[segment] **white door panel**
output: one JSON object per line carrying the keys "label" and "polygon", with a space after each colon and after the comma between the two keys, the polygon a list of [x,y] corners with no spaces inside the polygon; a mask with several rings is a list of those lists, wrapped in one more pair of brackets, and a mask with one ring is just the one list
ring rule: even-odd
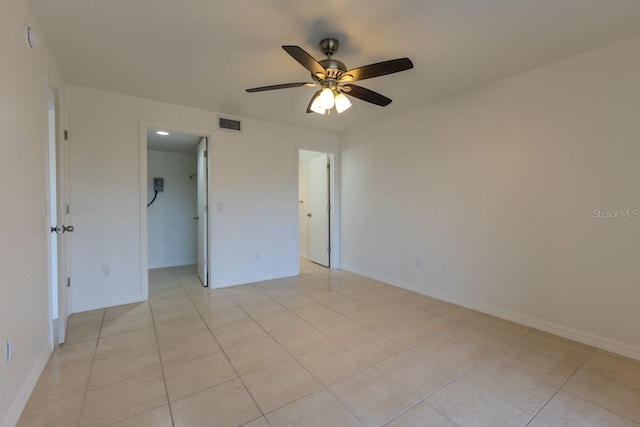
{"label": "white door panel", "polygon": [[309,227],[309,256],[310,260],[324,266],[329,267],[329,253],[328,248],[330,243],[329,236],[329,180],[328,155],[325,154],[309,159],[309,172],[308,185],[309,211],[308,215]]}
{"label": "white door panel", "polygon": [[202,138],[198,146],[197,155],[197,218],[198,223],[197,236],[198,262],[198,274],[204,286],[208,286],[208,264],[207,260],[208,256],[207,251],[207,196],[208,192],[207,183],[207,178],[208,174],[207,167],[207,138]]}

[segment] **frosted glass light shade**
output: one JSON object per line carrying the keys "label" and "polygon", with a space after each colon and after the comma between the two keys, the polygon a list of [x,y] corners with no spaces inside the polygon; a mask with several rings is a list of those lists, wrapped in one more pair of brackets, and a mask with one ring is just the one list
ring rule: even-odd
{"label": "frosted glass light shade", "polygon": [[310,109],[312,109],[310,110],[319,114],[323,114],[324,115],[326,110],[320,106],[320,96],[316,96],[312,103]]}
{"label": "frosted glass light shade", "polygon": [[333,91],[329,88],[327,87],[322,90],[318,98],[320,107],[326,110],[328,110],[334,107],[334,95]]}
{"label": "frosted glass light shade", "polygon": [[338,113],[341,113],[347,110],[352,105],[350,101],[343,93],[339,93],[335,98],[335,107]]}

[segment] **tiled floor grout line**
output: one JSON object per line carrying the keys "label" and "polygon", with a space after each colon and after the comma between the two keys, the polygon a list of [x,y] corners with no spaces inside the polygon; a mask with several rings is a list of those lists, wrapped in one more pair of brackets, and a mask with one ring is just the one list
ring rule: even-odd
{"label": "tiled floor grout line", "polygon": [[[385,423],[389,423],[414,407],[424,402],[432,396],[450,384],[456,381],[473,370],[502,353],[515,346],[527,336],[534,332],[534,330],[532,330],[515,341],[496,352],[483,359],[476,364],[464,371],[419,400],[418,402],[395,416]],[[428,405],[449,420],[455,424],[458,424],[432,406]],[[496,396],[498,399],[511,406],[513,405]]]}
{"label": "tiled floor grout line", "polygon": [[[399,413],[395,415],[384,423],[385,424],[390,422],[407,411],[421,403],[440,390],[463,376],[467,373],[494,357],[500,353],[514,346],[528,335],[534,332],[536,330],[532,329],[528,333],[517,339],[517,340],[501,349],[497,352],[493,354],[488,356],[484,359],[479,362],[475,365],[464,371],[423,398],[418,400],[414,405],[412,405]],[[330,390],[329,386],[358,373],[365,369],[372,368],[376,369],[384,375],[389,376],[374,366],[376,365],[397,356],[397,354],[392,355],[387,358],[372,364],[366,361],[368,368],[364,368],[355,373],[351,374],[344,378],[341,378],[329,384],[323,385],[323,387],[337,399],[344,406],[361,422],[365,424],[360,418],[347,407],[341,399]],[[376,331],[371,328],[361,324],[356,320],[352,319],[347,315],[341,313],[332,307],[329,306],[322,302],[302,293],[297,290],[294,290],[297,292],[308,298],[312,299],[318,303],[334,311],[340,315],[346,317],[362,326],[367,329],[369,329],[377,333]],[[277,303],[277,301],[272,298],[268,295],[264,293],[261,289],[253,287],[263,295],[269,298]],[[452,322],[458,325],[455,329],[466,326],[466,324],[472,322],[461,323],[453,321]],[[342,347],[349,352],[350,350],[339,343],[336,339],[329,337],[333,342]],[[408,351],[414,350],[412,349],[422,344],[418,344],[416,345],[405,349],[400,353]],[[401,321],[405,321],[405,319],[399,318],[396,316],[386,313],[385,313],[396,319]],[[431,338],[426,341],[437,338],[437,337],[445,334],[447,332],[443,332]],[[295,356],[290,353],[292,357],[306,369],[306,368]],[[305,319],[300,318],[312,327],[317,330],[314,325],[305,320]],[[245,313],[251,317],[255,322],[259,324],[257,320],[252,317],[245,311]],[[284,307],[284,308],[292,313],[292,314],[297,315],[295,312]],[[271,338],[275,339],[269,332],[265,330],[265,331]],[[307,396],[306,395],[294,400],[295,401],[303,398]],[[312,373],[307,370],[313,377],[317,379]],[[394,379],[390,377],[390,378],[395,384],[396,382]],[[396,384],[397,385],[406,390],[402,385]],[[358,302],[356,298],[349,298]],[[240,308],[244,310],[238,303],[236,303]],[[399,345],[404,347],[401,343],[395,343]],[[433,316],[442,318],[443,317],[435,315]],[[487,334],[481,331],[480,331],[482,334]],[[304,353],[298,356],[300,356],[308,353]],[[229,298],[234,299],[230,295]],[[322,331],[318,331],[325,335]],[[504,402],[512,406],[514,406],[506,402]],[[308,352],[314,351],[313,349]],[[449,419],[448,417],[445,418]]]}
{"label": "tiled floor grout line", "polygon": [[[389,337],[372,328],[371,325],[363,324],[351,317],[351,314],[358,312],[357,307],[356,305],[356,311],[344,307],[349,305],[348,301],[354,301],[364,306],[363,310],[371,309],[375,310],[379,310],[379,309],[380,304],[375,304],[377,299],[373,298],[374,294],[380,291],[382,296],[388,299],[389,302],[408,306],[411,313],[415,310],[419,312],[426,312],[437,318],[447,320],[456,324],[457,325],[453,330],[463,327],[468,327],[474,323],[474,320],[469,320],[464,316],[465,321],[461,322],[457,320],[452,320],[445,314],[449,313],[457,318],[459,317],[457,311],[451,312],[445,310],[444,315],[440,309],[437,313],[431,312],[427,307],[415,307],[407,303],[404,295],[400,293],[394,294],[395,298],[391,295],[387,296],[385,291],[383,288],[373,287],[371,291],[358,293],[357,291],[361,289],[361,284],[357,281],[343,280],[342,276],[332,276],[323,272],[313,270],[309,271],[303,271],[301,268],[301,274],[296,282],[288,283],[274,279],[272,288],[267,282],[272,282],[270,281],[265,281],[265,287],[261,289],[260,285],[250,285],[250,294],[256,293],[269,299],[269,301],[283,308],[282,312],[278,311],[274,313],[266,315],[261,314],[269,310],[257,311],[252,306],[251,300],[249,297],[245,303],[241,298],[237,300],[242,302],[242,305],[233,298],[243,297],[243,293],[238,291],[237,295],[228,294],[221,289],[222,295],[234,304],[234,309],[238,309],[249,318],[244,321],[252,321],[262,330],[266,333],[266,335],[280,345],[292,360],[294,360],[304,368],[307,373],[317,380],[319,384],[319,388],[308,393],[267,412],[264,412],[260,407],[244,382],[238,371],[233,364],[226,351],[237,347],[236,345],[226,350],[221,346],[215,335],[214,330],[207,322],[205,319],[205,314],[219,312],[220,309],[215,309],[208,312],[205,311],[201,312],[194,301],[202,296],[206,299],[215,297],[213,295],[209,295],[198,291],[197,286],[189,280],[190,276],[193,272],[185,270],[184,272],[175,270],[171,272],[171,282],[167,281],[166,284],[171,286],[163,286],[156,288],[160,291],[158,295],[164,295],[166,290],[166,295],[169,301],[173,296],[171,290],[179,287],[181,290],[179,298],[182,298],[183,294],[189,301],[191,306],[195,309],[198,314],[197,318],[204,322],[208,331],[224,355],[227,361],[232,368],[236,376],[240,380],[243,385],[244,389],[251,397],[255,405],[258,409],[261,415],[251,420],[245,422],[245,424],[253,422],[261,418],[269,425],[269,421],[266,419],[266,415],[277,411],[286,406],[303,399],[314,393],[324,389],[336,399],[339,403],[342,406],[360,422],[365,424],[338,396],[333,393],[329,387],[336,383],[341,381],[349,377],[357,374],[367,369],[373,368],[380,372],[397,385],[406,390],[402,383],[396,383],[396,380],[388,374],[387,374],[376,367],[377,364],[382,363],[397,356],[397,355],[408,351],[416,354],[421,359],[428,360],[428,356],[425,356],[414,350],[419,346],[423,344],[421,343],[405,348],[405,344],[398,343],[393,340],[395,344],[401,347],[400,353],[395,353],[380,361],[370,362],[368,358],[364,359],[356,353],[357,357],[364,361],[366,366],[360,369],[360,368],[355,372],[348,375],[346,377],[340,378],[332,382],[325,385],[309,371],[306,367],[299,359],[302,355],[303,356],[322,347],[317,347],[295,356],[276,339],[275,335],[271,334],[260,322],[264,319],[269,317],[278,315],[280,313],[288,313],[296,316],[296,318],[301,320],[306,325],[312,328],[316,331],[329,339],[333,345],[337,345],[346,351],[353,353],[340,341],[346,338],[333,338],[337,334],[328,335],[324,332],[316,327],[315,324],[299,316],[295,310],[299,310],[305,308],[305,306],[294,309],[287,307],[282,304],[277,300],[278,296],[277,291],[281,289],[283,291],[293,291],[297,295],[303,298],[307,298],[313,302],[312,306],[324,307],[325,308],[331,310],[337,314],[357,324],[366,330],[377,334],[388,339],[391,339]],[[546,353],[542,347],[536,346],[521,345],[523,341],[529,336],[537,332],[542,332],[532,328],[527,328],[530,330],[520,337],[509,343],[508,341],[512,340],[515,335],[511,333],[512,331],[508,329],[504,330],[493,328],[492,331],[498,335],[496,335],[500,340],[504,336],[508,337],[505,341],[506,345],[483,359],[451,379],[424,397],[419,399],[413,404],[399,412],[383,423],[385,425],[401,416],[427,400],[435,394],[439,392],[444,388],[448,386],[452,383],[459,380],[463,377],[468,376],[470,372],[489,361],[498,357],[511,349],[520,345],[524,349],[530,352],[553,360],[558,362],[568,363],[572,365],[574,364],[570,362],[566,362],[560,357],[556,355],[550,355]],[[107,317],[108,312],[106,308],[101,317],[98,333],[98,337],[95,342],[95,345],[93,349],[93,356],[91,359],[91,363],[89,367],[89,374],[84,389],[80,406],[80,412],[78,416],[78,426],[82,423],[83,417],[88,414],[88,410],[85,406],[87,403],[87,397],[90,387],[91,377],[93,374],[93,368],[98,369],[99,366],[95,365],[97,354],[97,348],[99,348],[100,341],[102,338],[102,331],[105,326],[105,320]],[[544,409],[557,395],[566,385],[573,378],[579,373],[587,361],[589,361],[598,350],[597,348],[590,348],[590,354],[583,360],[579,364],[565,380],[562,384],[555,389],[549,398],[547,398],[524,425],[527,426],[532,423],[535,419]],[[172,425],[175,424],[173,418],[173,413],[169,397],[166,376],[165,378],[164,365],[160,352],[160,347],[157,328],[153,311],[151,308],[151,302],[154,298],[149,298],[148,302],[150,307],[151,317],[154,329],[154,334],[157,347],[158,355],[160,359],[162,375],[163,375],[163,381],[165,388],[165,393],[167,397],[167,401],[169,408]],[[416,318],[416,322],[412,322],[410,316],[404,317],[406,316],[400,317],[403,311],[398,310],[399,306],[394,306],[393,304],[388,306],[388,309],[391,314],[384,310],[380,310],[381,311],[392,318],[410,324],[419,328],[428,329],[428,318],[423,319],[426,322],[424,327],[417,321],[423,318]],[[607,412],[632,421],[634,421],[618,413],[601,406],[589,399],[586,399],[576,395],[566,390],[565,392],[579,399],[589,403]],[[231,379],[194,392],[175,400],[178,401],[189,397],[195,394],[235,380],[235,378]],[[476,332],[480,334],[484,334],[494,337],[493,333],[489,333],[484,330],[488,327],[492,327],[492,323],[484,324],[484,323],[477,328],[471,328]],[[160,406],[145,411],[117,421],[113,421],[112,423],[117,423],[127,419],[132,418],[147,412],[152,411]],[[494,398],[507,404],[512,407],[520,409],[519,407],[512,404],[500,397],[491,393]],[[284,362],[280,361],[269,365],[258,368],[244,374],[245,376],[264,368]],[[428,338],[425,342],[428,342],[441,336],[446,334],[451,331],[446,331],[438,333],[437,335]],[[436,408],[425,403],[431,409],[440,414],[452,422],[446,415]],[[138,329],[127,330],[110,335],[109,337],[126,333],[145,328],[136,328]],[[363,298],[367,295],[367,300],[373,303],[371,306],[365,303],[360,302],[358,298]],[[178,319],[179,320],[170,320],[161,324],[166,324],[183,321],[187,321]],[[255,311],[259,317],[255,317],[246,310]],[[618,379],[611,379],[615,382],[626,386],[628,384],[618,381]],[[252,340],[239,345],[249,344],[255,342],[256,338]],[[236,325],[243,322],[233,322],[232,324],[224,326],[223,327]],[[412,335],[406,337],[412,341],[413,341],[413,335]],[[335,280],[334,285],[326,281]],[[346,304],[342,304],[342,298],[346,299]],[[338,308],[335,308],[329,304],[338,305]],[[80,341],[72,344],[80,344],[85,341]],[[299,326],[290,330],[298,329],[303,326]],[[348,336],[352,336],[352,332],[345,335]],[[335,304],[333,299],[334,294],[336,298]],[[265,293],[271,290],[275,293]],[[283,292],[283,296],[286,296],[287,292]],[[291,307],[295,307],[295,301],[291,306]],[[570,344],[575,342],[568,340]],[[260,310],[259,304],[256,308]],[[74,395],[80,397],[79,393]],[[120,316],[113,319],[120,319]],[[160,281],[162,282],[162,277],[160,277]],[[280,335],[281,331],[276,333]],[[628,386],[632,388],[637,388],[632,386]],[[347,292],[347,294],[341,293],[343,292]],[[496,320],[504,320],[498,318]],[[265,325],[270,326],[266,322]],[[324,330],[328,330],[325,326]],[[520,410],[526,413],[527,411]],[[604,376],[603,376],[603,378],[609,378]],[[117,384],[120,381],[116,381]],[[348,328],[344,330],[349,330]],[[110,384],[105,384],[106,386]],[[124,381],[127,379],[121,380]],[[416,395],[410,392],[411,394]],[[324,299],[324,301],[320,300]],[[84,340],[89,341],[91,340]]]}
{"label": "tiled floor grout line", "polygon": [[[287,405],[302,399],[318,391],[323,388],[328,388],[317,378],[288,350],[278,342],[276,338],[272,335],[253,317],[239,304],[223,290],[223,293],[229,298],[254,322],[272,339],[276,342],[288,353],[290,357],[303,367],[307,373],[313,377],[321,386],[320,388],[297,398],[292,401],[285,404],[266,413],[265,413],[260,409],[266,420],[266,415],[271,413]],[[259,289],[255,290],[278,304],[285,310],[295,315],[295,313],[287,308],[278,303]],[[280,361],[259,369],[263,369],[283,362],[284,361]],[[314,327],[308,323],[305,319],[301,319],[310,326]],[[250,373],[244,374],[246,375],[251,374]]]}
{"label": "tiled floor grout line", "polygon": [[[227,354],[225,350],[219,342],[208,323],[205,320],[201,312],[197,308],[193,302],[190,294],[185,291],[186,295],[201,319],[204,323],[229,364],[233,370],[237,378],[242,384],[245,390],[251,398],[254,403],[263,417],[265,415],[261,408],[258,404],[254,397],[250,392],[248,388]],[[206,287],[209,292],[213,288]],[[184,289],[183,284],[179,282],[181,287]],[[220,385],[216,384],[215,386]]]}
{"label": "tiled floor grout line", "polygon": [[576,367],[572,373],[555,391],[540,407],[531,418],[525,425],[525,427],[529,425],[535,418],[544,408],[562,389],[576,374],[587,361],[595,352],[595,347],[591,352],[588,357],[587,357]]}
{"label": "tiled floor grout line", "polygon": [[[87,383],[83,395],[80,414],[78,420],[77,426],[79,427],[85,408],[85,404],[90,382],[94,364],[97,353],[97,349],[99,344],[102,327],[106,313],[106,309],[103,313],[102,318],[100,322],[100,327],[98,332],[98,336],[96,340],[95,346],[88,377],[87,378]],[[69,325],[67,321],[67,330]]]}
{"label": "tiled floor grout line", "polygon": [[[156,342],[161,369],[165,391],[165,394],[167,398],[167,405],[169,410],[171,421],[172,426],[175,426],[174,418],[168,391],[164,366],[164,363],[162,359],[162,355],[160,350],[160,346],[156,326],[155,319],[151,303],[149,303],[149,311],[150,309],[152,319],[154,334]],[[174,277],[179,284],[180,284],[179,280],[175,274],[173,274]]]}
{"label": "tiled floor grout line", "polygon": [[[267,415],[289,404],[293,403],[306,397],[322,389],[324,389],[337,399],[337,401],[359,421],[365,426],[367,425],[354,413],[351,410],[342,400],[331,391],[329,387],[330,385],[342,380],[343,378],[337,380],[329,384],[325,385],[311,372],[308,369],[304,364],[299,361],[297,357],[288,350],[281,345],[281,346],[291,357],[293,359],[305,369],[321,386],[319,389],[315,390],[281,406],[282,407],[275,408],[267,413]],[[284,308],[285,310],[304,321],[309,326],[317,330],[322,334],[330,339],[334,342],[339,345],[346,350],[350,351],[343,346],[332,338],[320,331],[305,319],[300,318],[294,311],[287,308],[278,303],[278,302],[265,293],[260,289],[255,289],[260,293],[273,301]],[[245,311],[243,307],[236,303],[256,324],[258,324],[270,338],[279,343],[276,338],[272,335],[255,319],[251,315]],[[316,350],[315,349],[298,355],[298,357]],[[358,372],[373,366],[366,361],[364,362],[367,363],[368,367],[363,369]],[[233,301],[233,297],[228,297],[231,298]],[[348,375],[346,378],[352,375]]]}
{"label": "tiled floor grout line", "polygon": [[[342,400],[339,396],[335,395],[329,387],[334,384],[342,380],[358,373],[366,369],[373,368],[382,373],[383,375],[388,377],[389,376],[374,366],[376,365],[397,356],[397,354],[394,354],[385,359],[378,361],[375,363],[371,364],[367,361],[364,361],[367,363],[368,367],[360,370],[355,373],[339,379],[329,384],[325,385],[323,383],[323,387],[330,393],[353,415],[364,425],[367,424],[356,415]],[[434,394],[441,389],[445,387],[476,367],[497,354],[496,352],[494,355],[491,355],[481,361],[477,364],[452,379],[451,380],[434,391],[427,396],[421,399],[419,397],[417,402],[399,413],[395,415],[388,420],[382,424],[387,424],[399,416],[421,403],[429,397]],[[378,332],[367,326],[362,324],[351,318],[347,315],[345,315],[337,311],[337,310],[310,296],[306,295],[295,289],[295,291],[308,298],[313,299],[317,303],[336,312],[336,313],[349,319],[357,323],[361,326],[378,334]],[[411,394],[413,394],[404,387],[396,382],[393,378],[389,377],[392,382],[407,391]],[[350,350],[343,346],[336,340],[330,337],[329,337],[333,342],[339,345],[345,349],[345,350],[350,351]],[[418,344],[412,347],[404,349],[403,350],[400,354],[404,352],[409,351],[421,344]],[[277,303],[278,302],[274,300],[270,296],[266,294],[259,289],[256,289],[261,293],[272,300]],[[296,356],[295,356],[290,353],[292,357],[306,369],[306,367],[298,360]],[[305,319],[301,319],[304,321],[310,326],[317,330],[314,325],[310,323]],[[401,319],[393,315],[389,315],[392,317],[401,321],[404,321],[404,319]],[[457,324],[459,326],[455,329],[466,325],[456,322],[452,322]],[[293,310],[290,310],[284,307],[294,315],[301,317],[296,314]],[[443,332],[430,339],[434,339],[438,336],[442,335],[447,332]],[[305,395],[293,401],[299,400],[307,396]],[[396,344],[400,345],[404,348],[404,345],[396,342]],[[317,379],[311,372],[307,370],[313,377]],[[274,340],[276,338],[272,336],[265,330]],[[323,331],[318,331],[321,333],[326,336]],[[500,351],[504,351],[508,346]],[[308,352],[315,351],[316,350],[311,350]],[[384,336],[383,333],[379,335]],[[307,354],[308,353],[304,353],[300,355]],[[359,302],[356,298],[355,301]],[[254,321],[258,322],[254,318]],[[516,344],[514,342],[512,345]],[[245,312],[247,315],[249,314]],[[521,339],[525,337],[523,336]],[[532,331],[528,332],[531,333]],[[445,418],[449,419],[448,417]]]}
{"label": "tiled floor grout line", "polygon": [[616,416],[624,419],[636,424],[640,425],[640,422],[639,422],[628,417],[622,414],[615,412],[612,410],[600,405],[601,404],[596,403],[584,398],[577,395],[572,392],[560,389],[556,393],[560,391],[562,391],[578,399],[589,403],[595,406]]}

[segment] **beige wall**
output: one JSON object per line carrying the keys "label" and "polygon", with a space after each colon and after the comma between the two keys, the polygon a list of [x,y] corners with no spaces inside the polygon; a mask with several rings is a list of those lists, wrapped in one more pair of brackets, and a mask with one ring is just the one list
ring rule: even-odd
{"label": "beige wall", "polygon": [[[0,210],[0,269],[2,276],[0,283],[0,347],[2,351],[0,362],[0,427],[14,425],[51,351],[48,335],[49,303],[47,248],[48,237],[47,218],[41,214],[41,204],[47,202],[47,86],[58,91],[59,98],[63,96],[62,78],[41,35],[41,47],[34,49],[27,48],[25,37],[26,27],[36,25],[23,0],[9,0],[3,3],[0,15],[0,51],[2,55],[0,70],[0,122],[2,150],[0,157],[0,171],[3,183],[0,187],[2,206]],[[5,343],[10,337],[15,341],[15,357],[10,365],[5,362]]]}
{"label": "beige wall", "polygon": [[342,267],[358,272],[638,358],[640,358],[640,218],[603,218],[593,210],[640,209],[640,37],[601,48],[343,135],[342,142]]}

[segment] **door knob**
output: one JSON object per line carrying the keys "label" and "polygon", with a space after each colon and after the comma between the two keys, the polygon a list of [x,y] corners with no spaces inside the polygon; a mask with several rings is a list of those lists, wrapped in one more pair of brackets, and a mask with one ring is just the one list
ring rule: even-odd
{"label": "door knob", "polygon": [[307,213],[308,218],[309,217],[312,217],[312,214],[311,213]]}
{"label": "door knob", "polygon": [[73,232],[75,230],[74,226],[64,226],[64,225],[62,226],[63,232]]}
{"label": "door knob", "polygon": [[50,228],[50,232],[52,233],[61,234],[65,231],[64,230],[62,226],[51,226]]}

